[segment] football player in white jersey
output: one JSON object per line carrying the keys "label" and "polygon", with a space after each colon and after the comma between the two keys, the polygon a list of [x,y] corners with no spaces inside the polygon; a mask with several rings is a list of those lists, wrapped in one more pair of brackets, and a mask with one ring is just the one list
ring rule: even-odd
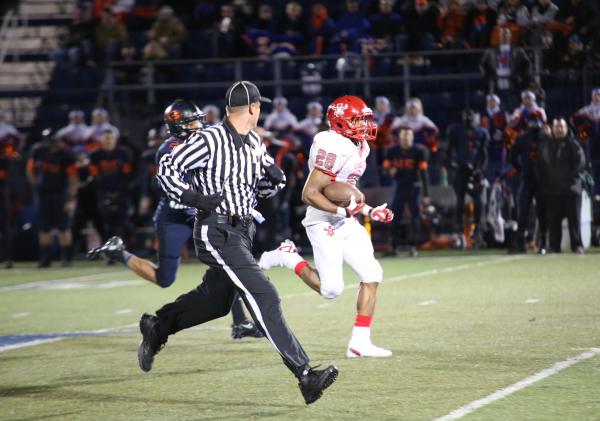
{"label": "football player in white jersey", "polygon": [[316,268],[314,268],[299,255],[293,243],[287,239],[277,250],[265,252],[258,263],[264,270],[276,266],[282,266],[291,269],[311,288],[327,299],[334,299],[344,290],[343,269],[344,260],[361,278],[357,302],[357,313],[351,338],[346,353],[347,357],[389,357],[393,352],[373,345],[370,335],[376,300],[376,293],[383,274],[381,266],[375,258],[370,236],[354,215],[361,214],[370,216],[372,220],[387,223],[392,222],[393,214],[384,204],[373,208],[353,196],[348,207],[339,207],[322,194],[323,189],[333,181],[349,183],[355,185],[365,170],[369,148],[368,141],[375,139],[377,127],[373,119],[373,112],[362,99],[354,96],[344,96],[337,99],[328,107],[327,116],[330,130],[316,133],[310,150],[309,165],[310,173],[303,190],[302,199],[309,206],[303,223],[312,246]]}

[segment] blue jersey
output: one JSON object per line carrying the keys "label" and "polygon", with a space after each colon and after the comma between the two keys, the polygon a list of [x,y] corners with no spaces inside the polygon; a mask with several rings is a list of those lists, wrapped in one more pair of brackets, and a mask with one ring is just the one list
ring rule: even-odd
{"label": "blue jersey", "polygon": [[488,155],[488,149],[489,135],[487,131],[480,127],[468,127],[458,124],[452,124],[448,129],[447,137],[448,143],[447,156],[449,161],[454,161],[461,167],[469,165],[476,169],[482,170],[486,167]]}
{"label": "blue jersey", "polygon": [[[193,223],[194,218],[197,213],[197,209],[193,208],[182,207],[181,205],[175,206],[167,196],[165,192],[161,188],[159,202],[155,212],[154,219],[156,223]],[[164,155],[168,154],[176,147],[186,140],[176,136],[172,136],[166,140],[161,144],[156,152],[155,158],[155,162],[157,165]],[[190,177],[186,174],[183,181],[191,183]]]}

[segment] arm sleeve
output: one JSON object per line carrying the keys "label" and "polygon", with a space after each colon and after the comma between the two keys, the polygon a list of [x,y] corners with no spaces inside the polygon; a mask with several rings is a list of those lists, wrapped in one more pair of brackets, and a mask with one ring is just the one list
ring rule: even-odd
{"label": "arm sleeve", "polygon": [[162,188],[169,198],[179,202],[184,191],[190,190],[190,185],[182,180],[186,172],[206,166],[206,164],[210,156],[209,144],[204,134],[200,133],[194,133],[189,140],[173,149],[170,153],[163,156],[159,162],[156,176]]}

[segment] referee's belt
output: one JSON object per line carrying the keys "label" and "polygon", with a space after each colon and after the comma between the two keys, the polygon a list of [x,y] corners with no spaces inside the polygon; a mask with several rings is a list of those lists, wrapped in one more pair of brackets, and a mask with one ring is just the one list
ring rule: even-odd
{"label": "referee's belt", "polygon": [[197,216],[198,221],[204,224],[227,224],[233,226],[249,226],[253,221],[253,216],[251,215],[244,216],[232,215],[224,215],[216,213],[205,214],[200,212]]}

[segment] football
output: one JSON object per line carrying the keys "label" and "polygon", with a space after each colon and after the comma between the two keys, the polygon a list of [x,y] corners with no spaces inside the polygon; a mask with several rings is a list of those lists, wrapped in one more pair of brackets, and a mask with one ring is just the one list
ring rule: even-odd
{"label": "football", "polygon": [[351,196],[354,195],[357,203],[364,201],[364,196],[356,187],[351,184],[342,182],[333,182],[324,188],[323,193],[330,201],[341,207],[346,207],[349,205]]}

